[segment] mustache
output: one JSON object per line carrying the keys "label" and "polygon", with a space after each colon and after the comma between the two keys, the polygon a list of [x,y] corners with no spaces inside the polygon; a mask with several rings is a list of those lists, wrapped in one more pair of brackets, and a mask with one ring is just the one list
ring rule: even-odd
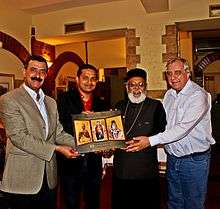
{"label": "mustache", "polygon": [[33,80],[41,82],[44,80],[38,77],[31,77],[31,80],[35,81]]}

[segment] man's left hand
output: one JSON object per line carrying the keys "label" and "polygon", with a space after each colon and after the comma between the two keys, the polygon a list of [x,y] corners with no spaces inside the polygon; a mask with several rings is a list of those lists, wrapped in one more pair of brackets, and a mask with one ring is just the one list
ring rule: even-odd
{"label": "man's left hand", "polygon": [[147,136],[137,136],[139,137],[134,137],[133,139],[126,142],[127,146],[126,149],[125,147],[126,152],[136,152],[141,150],[150,146],[150,144],[149,140]]}

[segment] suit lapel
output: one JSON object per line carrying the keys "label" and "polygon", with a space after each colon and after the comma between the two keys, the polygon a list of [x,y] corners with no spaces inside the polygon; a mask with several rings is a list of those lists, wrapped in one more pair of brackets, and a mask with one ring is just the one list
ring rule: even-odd
{"label": "suit lapel", "polygon": [[31,119],[35,121],[36,127],[34,127],[38,130],[42,130],[39,132],[41,138],[45,138],[45,133],[42,128],[43,127],[45,126],[45,122],[36,104],[32,98],[24,88],[22,85],[18,90],[18,93],[20,93],[16,95],[17,99],[20,103],[20,104],[24,109],[26,113],[27,111],[27,116],[30,120],[31,122]]}
{"label": "suit lapel", "polygon": [[45,96],[45,100],[44,103],[45,101],[45,106],[47,111],[48,121],[48,139],[52,133],[53,127],[54,127],[54,123],[56,123],[56,119],[53,115],[54,109],[53,111],[53,106],[50,102],[47,96]]}
{"label": "suit lapel", "polygon": [[32,98],[24,88],[23,86],[20,87],[21,91],[20,90],[21,95],[18,97],[23,100],[25,104],[28,104],[32,109],[33,107],[33,115],[36,115],[36,112],[38,113],[37,115],[39,115],[43,121],[43,118],[36,104],[33,100]]}
{"label": "suit lapel", "polygon": [[[20,99],[21,97],[23,101],[24,99],[25,104],[29,104],[27,105],[31,106],[31,111],[35,117],[35,119],[36,121],[39,117],[39,121],[40,119],[45,125],[45,122],[36,104],[33,100],[31,96],[28,93],[22,86],[21,89],[21,94]],[[46,95],[45,94],[45,99],[44,99],[46,111],[47,111],[48,121],[48,139],[51,136],[54,125],[55,122],[56,124],[56,119],[53,115],[54,110],[53,109],[54,107]]]}

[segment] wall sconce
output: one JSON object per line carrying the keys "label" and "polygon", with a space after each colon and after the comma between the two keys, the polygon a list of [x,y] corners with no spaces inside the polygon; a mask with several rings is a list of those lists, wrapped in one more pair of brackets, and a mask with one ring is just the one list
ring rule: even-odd
{"label": "wall sconce", "polygon": [[50,68],[52,66],[53,62],[49,61],[47,61],[48,68]]}
{"label": "wall sconce", "polygon": [[98,70],[99,74],[99,81],[101,82],[105,82],[105,79],[104,68],[99,68],[99,72]]}
{"label": "wall sconce", "polygon": [[48,68],[50,68],[52,66],[53,62],[51,60],[50,56],[48,54],[44,53],[43,56],[45,58],[47,62]]}

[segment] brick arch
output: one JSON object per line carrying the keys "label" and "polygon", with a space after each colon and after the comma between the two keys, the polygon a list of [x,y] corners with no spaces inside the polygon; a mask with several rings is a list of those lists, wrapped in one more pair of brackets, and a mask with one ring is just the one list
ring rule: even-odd
{"label": "brick arch", "polygon": [[46,94],[52,96],[53,96],[53,92],[55,89],[55,80],[61,67],[66,63],[68,62],[72,62],[79,66],[83,64],[84,64],[84,62],[81,58],[80,56],[73,52],[67,51],[62,53],[54,60],[54,61],[53,65],[49,68],[47,77],[44,84],[43,88]]}
{"label": "brick arch", "polygon": [[26,60],[27,60],[30,55],[30,53],[28,51],[21,43],[11,36],[7,34],[0,31],[0,40],[2,43],[2,48],[6,50],[11,52],[13,54],[24,64]]}
{"label": "brick arch", "polygon": [[203,76],[205,68],[210,64],[216,61],[216,60],[220,60],[220,52],[215,52],[210,54],[209,54],[204,57],[194,66],[194,70],[195,80],[200,86],[203,86],[204,84],[204,76]]}
{"label": "brick arch", "polygon": [[215,60],[220,60],[220,52],[214,52],[216,53],[212,53],[207,55],[200,60],[197,64],[194,69],[195,75],[199,75],[198,76],[202,75],[204,70],[207,66],[213,62],[217,61]]}

